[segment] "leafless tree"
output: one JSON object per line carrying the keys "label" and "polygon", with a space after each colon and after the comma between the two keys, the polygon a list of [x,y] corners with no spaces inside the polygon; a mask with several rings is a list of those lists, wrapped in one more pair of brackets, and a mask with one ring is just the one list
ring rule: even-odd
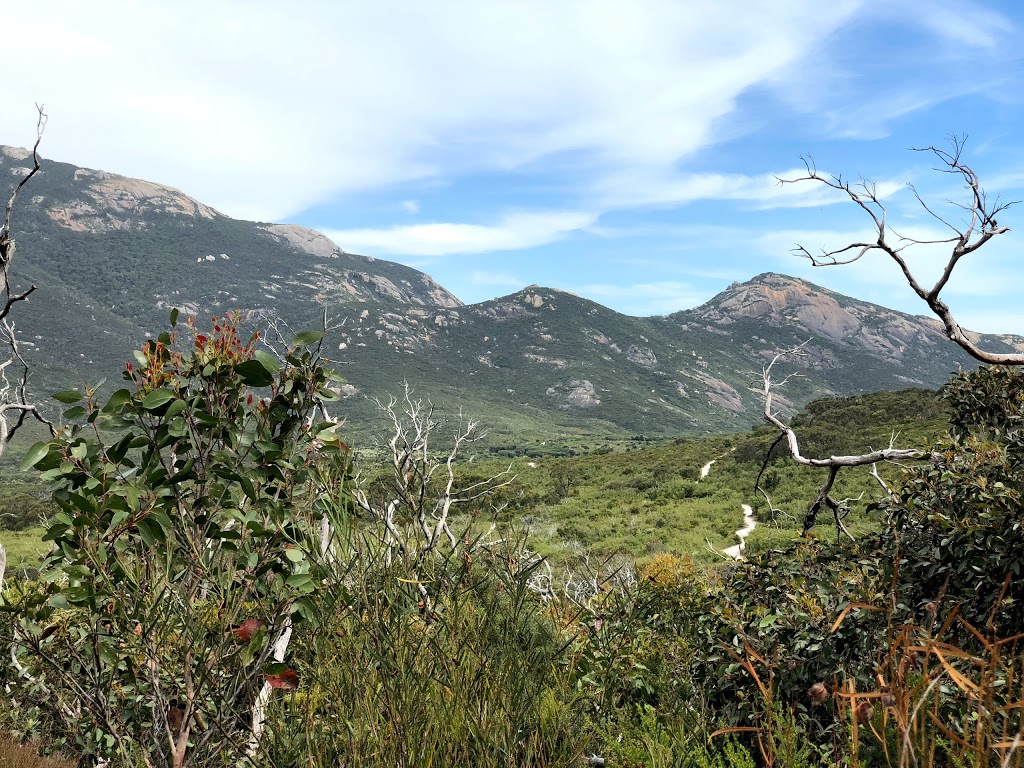
{"label": "leafless tree", "polygon": [[[0,342],[6,349],[0,364],[0,457],[4,453],[18,431],[30,415],[48,426],[52,433],[53,427],[43,416],[28,394],[29,367],[22,355],[11,313],[16,304],[27,299],[36,289],[35,284],[20,292],[11,287],[11,266],[16,252],[16,243],[12,228],[12,216],[18,195],[22,189],[40,170],[41,164],[38,152],[47,120],[47,116],[42,106],[37,105],[37,120],[36,139],[32,151],[32,166],[13,190],[5,207],[3,223],[0,229]],[[6,552],[0,543],[0,589],[2,586],[6,563]]]}
{"label": "leafless tree", "polygon": [[[415,397],[409,383],[404,381],[402,399],[391,396],[387,402],[374,401],[392,424],[385,449],[390,471],[370,487],[367,477],[357,472],[354,495],[357,507],[381,526],[380,538],[389,562],[395,557],[404,558],[414,574],[422,558],[438,551],[444,546],[446,555],[460,551],[470,557],[474,549],[501,543],[490,538],[495,526],[484,532],[472,532],[469,527],[458,534],[452,530],[452,513],[456,508],[481,499],[512,483],[515,478],[510,465],[504,470],[480,480],[463,483],[459,481],[456,464],[471,445],[487,436],[476,421],[465,419],[460,411],[456,428],[448,446],[439,451],[433,446],[442,423],[434,414],[434,404]],[[419,589],[427,610],[430,611],[430,597],[421,583]]]}
{"label": "leafless tree", "polygon": [[[801,452],[797,435],[793,429],[780,418],[773,408],[773,398],[775,391],[799,374],[793,373],[776,378],[776,366],[787,357],[798,357],[804,355],[804,344],[778,353],[762,368],[762,388],[764,399],[764,419],[779,431],[779,436],[770,449],[755,484],[756,490],[765,497],[771,508],[771,502],[760,481],[775,446],[784,441],[792,458],[804,466],[828,469],[828,477],[808,509],[803,522],[803,529],[807,532],[815,523],[818,515],[824,508],[832,512],[837,529],[852,539],[851,535],[843,523],[851,499],[836,500],[831,494],[838,473],[842,468],[872,465],[873,475],[877,477],[876,463],[920,459],[926,456],[926,452],[916,449],[902,449],[893,447],[894,437],[889,447],[857,455],[842,455],[819,458],[806,457]],[[884,481],[879,478],[879,482],[885,487]]]}
{"label": "leafless tree", "polygon": [[[931,153],[938,161],[937,172],[960,178],[966,191],[966,201],[949,203],[962,212],[961,221],[953,222],[926,202],[913,185],[908,185],[925,212],[951,233],[949,237],[932,240],[921,240],[899,234],[888,222],[887,211],[879,197],[876,184],[864,178],[853,184],[839,176],[825,175],[819,172],[810,157],[802,157],[807,173],[796,178],[778,180],[780,184],[816,182],[843,193],[871,218],[874,239],[851,243],[839,248],[815,253],[798,244],[794,251],[816,266],[838,266],[852,263],[875,251],[879,251],[896,263],[911,288],[940,320],[948,337],[974,358],[984,363],[1006,365],[1024,365],[1024,354],[984,351],[960,326],[949,307],[940,297],[961,259],[977,251],[995,237],[1007,233],[1010,228],[997,222],[997,217],[1019,201],[1001,202],[998,198],[990,199],[982,187],[978,175],[962,158],[966,136],[951,136],[949,149],[932,146],[913,149],[918,152]],[[906,258],[908,249],[921,245],[948,246],[949,253],[941,274],[933,286],[927,288],[913,275]]]}
{"label": "leafless tree", "polygon": [[[913,150],[931,154],[940,162],[935,171],[958,178],[965,185],[966,201],[949,203],[961,212],[960,221],[954,222],[926,202],[913,185],[909,187],[923,210],[950,232],[949,237],[927,240],[902,235],[889,224],[887,210],[880,197],[875,183],[864,178],[853,184],[840,176],[821,174],[810,157],[802,157],[807,173],[796,178],[778,180],[780,184],[816,182],[844,194],[871,218],[874,238],[815,253],[799,244],[794,251],[817,267],[847,265],[877,250],[896,263],[911,288],[941,321],[946,335],[974,358],[984,363],[1007,365],[1024,365],[1024,354],[995,352],[979,348],[976,339],[963,330],[940,295],[961,259],[977,251],[995,237],[1010,230],[996,218],[1016,203],[990,199],[981,186],[978,174],[962,159],[966,136],[952,136],[949,149],[931,146]],[[857,455],[811,458],[803,456],[794,430],[780,419],[773,408],[773,393],[794,375],[775,377],[775,368],[785,357],[802,357],[804,344],[778,353],[763,369],[764,418],[780,432],[769,451],[755,485],[755,490],[764,496],[773,512],[771,501],[760,481],[775,446],[785,441],[789,453],[796,462],[808,466],[828,469],[828,476],[804,517],[803,526],[805,531],[812,527],[821,509],[831,510],[838,530],[851,537],[843,522],[850,499],[836,500],[831,494],[837,476],[841,468],[872,465],[871,474],[887,494],[891,491],[877,471],[877,462],[923,459],[929,454],[922,450],[895,448],[895,433],[888,448]],[[923,285],[911,270],[907,260],[907,251],[916,246],[948,246],[949,251],[939,279],[930,288]]]}
{"label": "leafless tree", "polygon": [[10,272],[16,249],[16,243],[12,228],[12,216],[18,195],[22,189],[40,170],[41,164],[38,152],[47,120],[44,110],[39,105],[38,112],[36,140],[32,150],[32,166],[15,188],[8,199],[0,232],[0,293],[2,297],[0,304],[0,337],[7,349],[6,358],[0,362],[0,455],[2,455],[26,419],[30,415],[49,425],[34,404],[30,402],[27,390],[29,368],[22,355],[10,314],[16,303],[26,300],[36,289],[35,284],[20,292],[12,289]]}

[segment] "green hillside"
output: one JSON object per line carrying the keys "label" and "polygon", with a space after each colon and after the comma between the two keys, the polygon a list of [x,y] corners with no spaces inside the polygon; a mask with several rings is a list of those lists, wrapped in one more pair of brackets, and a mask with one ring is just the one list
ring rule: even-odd
{"label": "green hillside", "polygon": [[[746,432],[695,439],[681,439],[649,447],[571,457],[514,459],[517,482],[496,501],[505,505],[499,520],[525,522],[539,550],[558,559],[583,552],[605,557],[620,555],[642,560],[660,553],[685,553],[704,563],[723,560],[720,550],[738,542],[733,533],[743,525],[742,503],[752,505],[759,524],[747,541],[748,550],[755,552],[797,539],[804,515],[826,473],[799,466],[777,447],[763,481],[778,512],[772,517],[763,498],[753,492],[757,475],[776,435],[767,425]],[[857,453],[888,445],[894,433],[900,447],[924,447],[944,432],[947,422],[945,408],[935,393],[923,389],[812,401],[793,421],[805,456],[821,456]],[[882,494],[868,467],[841,472],[833,497],[855,497],[847,523],[855,536],[877,530],[881,520],[864,509]],[[484,477],[506,467],[496,460],[463,466],[474,477]],[[815,533],[826,538],[835,534],[829,518],[821,517]],[[883,477],[894,480],[901,472],[895,465],[878,468]],[[700,478],[701,469],[714,459],[705,479]]]}
{"label": "green hillside", "polygon": [[[319,233],[304,228],[233,220],[174,189],[48,160],[21,196],[13,223],[19,246],[13,276],[18,286],[37,285],[37,292],[17,309],[16,323],[33,373],[32,387],[40,396],[84,382],[116,384],[132,350],[164,329],[172,306],[207,323],[208,317],[240,309],[250,330],[319,328],[326,313],[332,326],[326,340],[327,354],[348,381],[338,415],[345,417],[352,440],[366,448],[385,427],[373,400],[400,391],[404,381],[454,418],[459,411],[490,424],[490,445],[512,451],[591,450],[605,444],[624,446],[641,439],[740,431],[761,420],[757,380],[762,363],[778,350],[804,343],[806,356],[793,362],[806,375],[793,381],[778,403],[791,413],[815,397],[941,385],[952,370],[973,365],[959,348],[947,343],[935,322],[852,299],[784,275],[766,274],[735,284],[700,307],[666,317],[627,317],[589,300],[552,288],[536,286],[468,307],[423,273],[394,263],[347,253]],[[6,147],[0,153],[0,176],[14,183],[28,165],[23,152]],[[1011,349],[1020,339],[985,338],[990,349]]]}
{"label": "green hillside", "polygon": [[[752,505],[760,523],[746,543],[752,552],[797,538],[805,510],[825,475],[796,465],[777,449],[764,482],[775,506],[785,512],[772,518],[763,499],[754,494],[754,483],[775,434],[766,426],[740,433],[669,441],[650,446],[636,440],[624,450],[598,447],[594,452],[578,456],[521,455],[511,460],[516,479],[512,485],[467,514],[479,514],[484,521],[521,524],[529,531],[532,546],[558,560],[584,551],[602,557],[621,555],[642,560],[659,553],[686,553],[705,563],[723,559],[719,551],[738,542],[733,533],[743,524],[742,503]],[[812,402],[793,421],[806,455],[819,456],[860,452],[887,444],[895,432],[900,446],[921,447],[942,433],[947,422],[944,407],[933,391],[907,390]],[[879,519],[863,510],[879,496],[878,487],[865,469],[841,472],[836,491],[837,498],[860,496],[847,521],[855,535],[877,529]],[[11,513],[0,527],[14,567],[28,566],[40,550],[40,529],[10,524],[30,509],[4,508]],[[493,448],[469,457],[459,466],[463,479],[483,478],[508,468],[508,458],[488,458],[501,451]],[[43,495],[43,487],[30,476],[0,484],[0,495],[8,498]],[[21,454],[16,448],[0,462],[5,475],[15,468]],[[379,454],[371,450],[363,457],[371,475]],[[816,533],[830,536],[829,520],[822,518]],[[882,476],[897,477],[897,467],[882,467]],[[702,467],[715,460],[706,477],[699,479]],[[23,451],[32,440],[22,440],[18,444]],[[496,519],[493,507],[504,507]]]}

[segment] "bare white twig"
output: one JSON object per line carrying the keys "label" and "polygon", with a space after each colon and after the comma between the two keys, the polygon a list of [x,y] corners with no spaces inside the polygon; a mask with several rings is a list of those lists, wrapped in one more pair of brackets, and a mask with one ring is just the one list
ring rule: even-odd
{"label": "bare white twig", "polygon": [[[837,500],[832,498],[831,490],[841,468],[873,465],[880,461],[895,461],[919,459],[925,457],[927,452],[917,449],[900,449],[892,447],[857,455],[845,455],[816,458],[805,457],[801,452],[796,432],[780,419],[773,409],[773,392],[792,378],[794,373],[775,380],[775,368],[786,356],[801,356],[805,354],[805,343],[776,354],[768,364],[763,366],[762,381],[764,400],[764,418],[780,432],[776,442],[785,441],[790,454],[797,463],[810,467],[827,468],[829,472],[828,477],[810,506],[804,518],[803,527],[806,532],[815,524],[817,516],[823,507],[832,511],[837,530],[853,538],[843,523],[843,519],[848,512],[848,503],[854,499]],[[757,488],[767,499],[767,494],[760,488],[760,474],[757,483]]]}
{"label": "bare white twig", "polygon": [[[12,232],[12,215],[19,192],[40,171],[41,163],[38,151],[47,121],[47,116],[42,105],[37,105],[36,139],[32,151],[32,166],[9,196],[5,209],[3,223],[0,227],[0,337],[7,350],[6,359],[0,361],[0,457],[4,452],[29,415],[46,425],[53,435],[54,428],[31,401],[28,393],[29,367],[22,356],[13,322],[10,317],[11,310],[18,302],[25,301],[36,289],[35,284],[20,292],[12,291],[10,280],[10,271],[16,248],[16,242]],[[2,589],[6,566],[6,551],[0,543],[0,589]]]}
{"label": "bare white twig", "polygon": [[[935,211],[911,184],[909,187],[923,210],[953,234],[948,239],[922,240],[900,235],[887,224],[887,212],[874,183],[863,179],[853,185],[839,176],[827,176],[819,172],[810,157],[802,157],[807,174],[791,179],[778,179],[780,185],[812,181],[843,193],[870,217],[874,231],[874,239],[851,243],[836,249],[813,253],[800,244],[794,251],[817,267],[849,264],[874,251],[880,251],[897,264],[910,287],[942,322],[946,336],[977,360],[989,364],[1024,365],[1024,353],[1008,353],[983,350],[961,327],[940,295],[961,259],[980,249],[993,238],[1009,231],[1009,227],[999,224],[996,217],[1020,201],[1001,202],[997,199],[990,201],[980,184],[978,174],[961,159],[966,137],[953,135],[948,149],[932,146],[913,149],[919,152],[931,153],[941,164],[933,170],[959,177],[967,191],[967,203],[952,202],[965,214],[964,222],[955,224]],[[913,274],[903,252],[910,247],[924,244],[947,244],[951,248],[944,269],[934,285],[929,288],[921,284]],[[896,243],[887,238],[890,233],[896,238]]]}
{"label": "bare white twig", "polygon": [[[265,726],[266,708],[269,703],[273,688],[269,681],[265,681],[253,705],[250,741],[248,747],[248,753],[250,757],[254,757],[259,748]],[[285,619],[279,635],[274,645],[272,657],[275,662],[279,663],[283,662],[292,636],[292,624],[291,617],[289,614]]]}
{"label": "bare white twig", "polygon": [[0,362],[0,455],[2,455],[29,414],[46,425],[53,431],[53,427],[42,415],[35,404],[30,401],[27,389],[30,370],[22,355],[10,314],[16,304],[27,299],[37,288],[33,285],[20,292],[12,291],[10,280],[10,268],[15,255],[16,243],[12,229],[12,216],[18,195],[22,189],[40,170],[41,162],[38,151],[46,125],[47,116],[42,106],[37,105],[37,121],[36,140],[32,150],[32,166],[9,196],[5,209],[3,223],[0,227],[0,330],[0,337],[8,349],[7,358]]}
{"label": "bare white twig", "polygon": [[[433,404],[413,396],[413,389],[405,382],[402,398],[390,397],[387,402],[374,400],[391,424],[390,436],[386,445],[391,472],[381,497],[373,499],[373,493],[358,475],[354,495],[358,507],[383,524],[385,545],[403,555],[425,554],[435,551],[443,540],[451,552],[458,550],[460,537],[451,529],[451,515],[454,508],[492,494],[515,480],[511,463],[505,470],[481,480],[460,484],[456,464],[471,445],[487,436],[476,421],[458,415],[458,426],[446,451],[440,453],[433,448],[433,440],[442,423],[435,417]],[[477,538],[473,546],[481,546],[484,540]]]}

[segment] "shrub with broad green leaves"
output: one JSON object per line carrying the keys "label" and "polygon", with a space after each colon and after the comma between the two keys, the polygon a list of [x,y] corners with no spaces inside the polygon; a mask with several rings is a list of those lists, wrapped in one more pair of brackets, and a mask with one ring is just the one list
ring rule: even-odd
{"label": "shrub with broad green leaves", "polygon": [[314,628],[313,596],[324,579],[339,577],[328,556],[331,532],[346,527],[351,508],[346,496],[348,449],[335,433],[335,423],[314,418],[331,395],[332,373],[323,365],[316,348],[321,334],[300,334],[280,361],[239,339],[237,317],[217,319],[207,334],[187,323],[185,345],[170,332],[148,342],[125,369],[126,385],[101,404],[91,390],[59,392],[67,422],[53,440],[30,447],[23,464],[40,469],[59,508],[44,538],[53,548],[41,567],[39,583],[8,591],[5,609],[11,616],[12,694],[23,710],[40,713],[55,747],[66,746],[92,760],[109,759],[118,765],[162,764],[183,766],[241,759],[258,748],[254,734],[261,716],[257,702],[272,689],[293,688],[297,678],[285,660],[286,636]]}

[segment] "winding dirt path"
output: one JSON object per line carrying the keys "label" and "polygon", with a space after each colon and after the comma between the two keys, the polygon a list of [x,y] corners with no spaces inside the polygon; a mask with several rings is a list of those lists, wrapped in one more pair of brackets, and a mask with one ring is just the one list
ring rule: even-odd
{"label": "winding dirt path", "polygon": [[707,477],[712,467],[716,462],[716,461],[729,453],[734,452],[737,448],[731,447],[727,452],[723,453],[706,463],[700,470],[699,479],[703,479]]}
{"label": "winding dirt path", "polygon": [[[756,527],[757,522],[753,515],[753,510],[751,505],[743,503],[741,507],[744,515],[743,521],[744,525],[734,533],[741,540],[738,544],[725,548],[722,552],[733,559],[744,560],[742,553],[745,548],[745,540]],[[706,478],[717,459],[727,454],[723,454],[708,462],[700,469],[700,479]],[[735,446],[729,452],[736,451]]]}
{"label": "winding dirt path", "polygon": [[736,531],[736,535],[741,541],[737,544],[729,547],[723,550],[724,554],[737,560],[744,560],[742,553],[745,548],[745,540],[749,534],[757,527],[757,522],[753,515],[753,510],[751,506],[747,504],[741,504],[744,515],[744,526]]}

